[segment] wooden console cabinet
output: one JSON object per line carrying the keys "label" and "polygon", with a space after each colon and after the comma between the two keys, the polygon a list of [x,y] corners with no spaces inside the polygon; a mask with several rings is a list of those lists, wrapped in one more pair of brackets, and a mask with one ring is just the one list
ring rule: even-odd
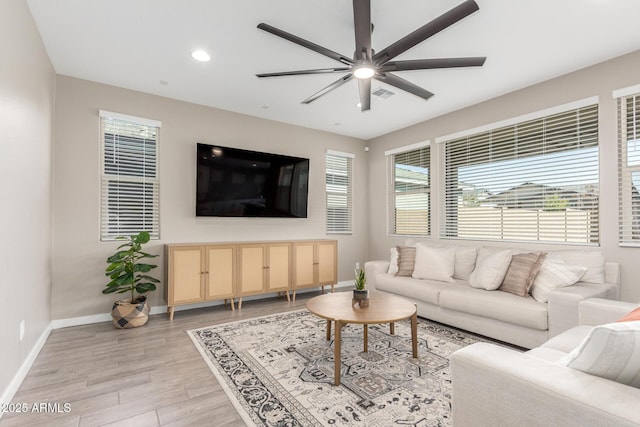
{"label": "wooden console cabinet", "polygon": [[232,310],[235,309],[234,298],[238,298],[238,309],[242,304],[242,297],[277,292],[286,294],[287,300],[290,300],[289,291],[293,291],[293,297],[295,301],[296,290],[313,287],[331,285],[332,289],[337,280],[337,240],[312,240],[310,241],[293,241],[229,243],[181,244],[167,244],[166,249],[167,285],[165,294],[169,315],[172,320],[176,306],[216,300],[229,300]]}

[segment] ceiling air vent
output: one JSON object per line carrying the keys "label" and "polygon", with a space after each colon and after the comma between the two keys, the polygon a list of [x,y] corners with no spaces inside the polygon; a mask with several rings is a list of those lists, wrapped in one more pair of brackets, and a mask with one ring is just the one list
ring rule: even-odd
{"label": "ceiling air vent", "polygon": [[395,93],[380,87],[374,91],[372,93],[373,96],[380,100],[384,100],[394,95],[395,95]]}

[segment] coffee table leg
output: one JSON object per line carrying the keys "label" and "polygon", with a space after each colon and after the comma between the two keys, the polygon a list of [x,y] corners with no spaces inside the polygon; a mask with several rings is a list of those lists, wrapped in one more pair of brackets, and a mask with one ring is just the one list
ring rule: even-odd
{"label": "coffee table leg", "polygon": [[411,318],[411,326],[412,342],[413,358],[417,358],[418,356],[417,334],[417,311]]}
{"label": "coffee table leg", "polygon": [[395,331],[395,324],[394,322],[390,322],[390,335],[394,335]]}
{"label": "coffee table leg", "polygon": [[327,320],[326,335],[326,340],[329,341],[331,337],[331,320]]}
{"label": "coffee table leg", "polygon": [[369,325],[365,324],[363,326],[363,331],[364,351],[365,353],[368,352],[368,326]]}
{"label": "coffee table leg", "polygon": [[339,320],[334,320],[334,364],[335,378],[334,383],[336,386],[340,385],[341,369],[341,336],[342,322]]}

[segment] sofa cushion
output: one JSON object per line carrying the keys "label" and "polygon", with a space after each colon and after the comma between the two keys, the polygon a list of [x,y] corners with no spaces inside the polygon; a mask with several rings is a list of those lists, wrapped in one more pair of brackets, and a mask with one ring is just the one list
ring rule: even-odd
{"label": "sofa cushion", "polygon": [[507,249],[505,250],[495,250],[483,247],[479,250],[475,268],[470,276],[469,283],[471,287],[488,290],[495,290],[499,288],[509,267],[512,257],[511,251]]}
{"label": "sofa cushion", "polygon": [[565,251],[554,251],[553,254],[559,256],[565,263],[579,265],[586,267],[588,269],[580,280],[583,282],[601,284],[605,282],[605,259],[601,251],[571,250]]}
{"label": "sofa cushion", "polygon": [[454,267],[456,252],[455,248],[451,247],[439,247],[429,246],[418,243],[416,246],[416,252],[415,265],[412,277],[418,279],[427,279],[448,282],[453,282]]}
{"label": "sofa cushion", "polygon": [[441,308],[464,312],[498,320],[538,330],[548,330],[547,313],[547,304],[540,303],[529,297],[523,298],[509,293],[498,291],[493,292],[464,286],[445,286],[440,290],[439,303]]}
{"label": "sofa cushion", "polygon": [[512,259],[502,284],[498,290],[509,292],[522,297],[527,296],[542,263],[545,255],[541,252],[528,253],[513,255]]}
{"label": "sofa cushion", "polygon": [[439,281],[414,279],[409,277],[401,277],[384,274],[380,274],[376,276],[376,289],[413,299],[429,303],[434,305],[438,305],[439,298],[439,294],[442,289],[454,286],[454,284]]}
{"label": "sofa cushion", "polygon": [[398,253],[398,271],[396,272],[396,276],[401,276],[408,277],[412,275],[414,269],[415,263],[415,258],[416,248],[407,246],[395,246]]}
{"label": "sofa cushion", "polygon": [[534,281],[533,287],[531,289],[531,294],[538,302],[548,302],[549,293],[556,289],[573,285],[578,282],[588,269],[579,265],[567,264],[560,258],[554,254],[548,256],[544,261]]}
{"label": "sofa cushion", "polygon": [[565,355],[569,353],[579,345],[588,335],[593,327],[594,326],[583,325],[579,325],[565,331],[543,343],[540,347],[551,348],[565,353]]}
{"label": "sofa cushion", "polygon": [[595,326],[581,344],[558,362],[559,364],[597,376],[635,387],[640,388],[640,321],[619,322]]}

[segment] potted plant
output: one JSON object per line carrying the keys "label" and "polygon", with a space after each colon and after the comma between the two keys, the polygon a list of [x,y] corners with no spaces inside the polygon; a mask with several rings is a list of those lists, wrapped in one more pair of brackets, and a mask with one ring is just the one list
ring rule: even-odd
{"label": "potted plant", "polygon": [[354,280],[355,288],[353,291],[353,300],[358,302],[359,306],[363,308],[368,306],[368,297],[369,299],[368,291],[366,288],[366,280],[365,271],[358,266],[357,264],[354,270],[355,274],[355,282]]}
{"label": "potted plant", "polygon": [[135,235],[124,237],[118,237],[117,240],[126,240],[126,242],[118,247],[116,253],[107,258],[106,276],[110,277],[110,281],[103,290],[102,294],[121,293],[131,293],[129,298],[113,302],[112,314],[113,323],[116,328],[131,328],[141,326],[147,323],[150,309],[145,294],[155,290],[159,280],[145,274],[158,266],[141,262],[142,259],[158,257],[142,251],[142,245],[147,243],[150,239],[150,234],[144,230]]}

